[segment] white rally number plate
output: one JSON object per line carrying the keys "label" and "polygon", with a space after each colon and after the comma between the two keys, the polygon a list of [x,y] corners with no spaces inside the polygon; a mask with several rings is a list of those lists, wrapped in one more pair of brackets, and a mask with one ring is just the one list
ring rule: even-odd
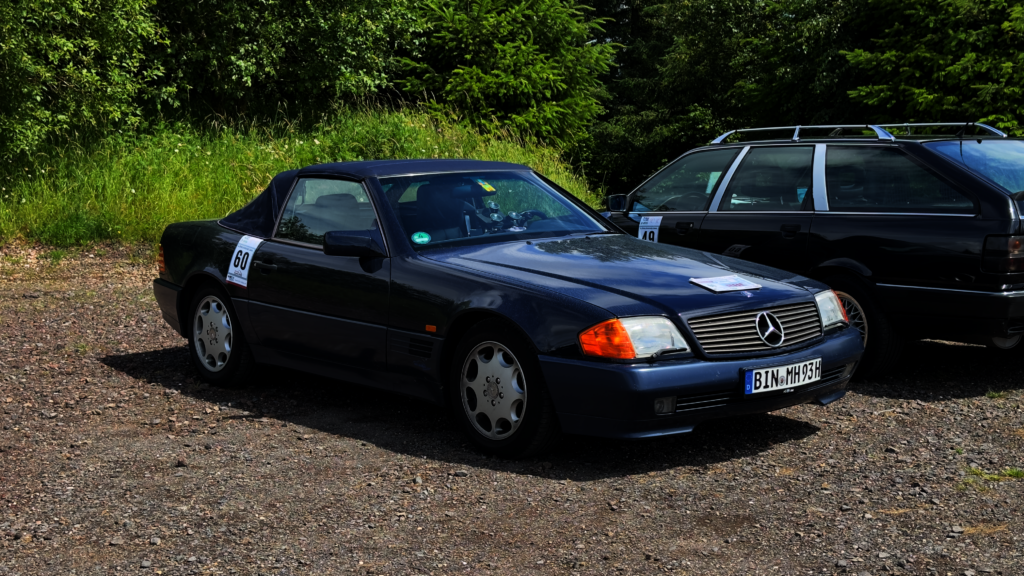
{"label": "white rally number plate", "polygon": [[747,395],[784,389],[789,389],[821,380],[821,358],[789,365],[746,371],[745,376],[745,391]]}

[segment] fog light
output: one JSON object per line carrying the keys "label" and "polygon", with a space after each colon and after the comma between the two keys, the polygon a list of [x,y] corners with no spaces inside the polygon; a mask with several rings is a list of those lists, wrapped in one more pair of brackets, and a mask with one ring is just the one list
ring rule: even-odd
{"label": "fog light", "polygon": [[842,375],[843,378],[850,376],[853,372],[857,364],[856,361],[852,363],[848,363],[845,367],[845,369]]}
{"label": "fog light", "polygon": [[664,397],[656,399],[654,403],[655,413],[661,415],[674,413],[676,405],[676,397]]}

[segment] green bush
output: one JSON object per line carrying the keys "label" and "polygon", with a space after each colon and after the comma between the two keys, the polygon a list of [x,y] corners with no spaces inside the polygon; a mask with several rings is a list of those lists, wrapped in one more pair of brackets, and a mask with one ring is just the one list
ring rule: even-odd
{"label": "green bush", "polygon": [[615,76],[608,79],[613,98],[608,112],[594,128],[593,175],[617,192],[628,191],[646,176],[686,150],[705,143],[726,130],[746,127],[860,121],[858,108],[849,104],[847,91],[857,85],[849,64],[839,51],[857,46],[863,30],[848,26],[864,0],[666,0],[654,2],[635,0],[627,3],[631,10],[624,14],[621,2],[602,0],[597,13],[617,16],[629,25],[612,38],[626,45]]}
{"label": "green bush", "polygon": [[152,0],[9,0],[0,4],[0,157],[8,162],[15,156],[29,154],[47,139],[75,137],[72,133],[134,126],[142,120],[139,104],[148,83],[156,79],[162,71],[146,57],[147,50],[163,41],[150,13]]}
{"label": "green bush", "polygon": [[588,20],[583,16],[586,8],[565,0],[468,0],[464,2],[450,2],[446,0],[425,0],[416,6],[424,32],[411,56],[403,60],[405,76],[398,82],[407,95],[432,101],[444,110],[454,108],[476,127],[486,130],[510,128],[519,133],[532,135],[550,143],[566,145],[584,140],[589,126],[600,111],[601,84],[598,79],[611,65],[613,48],[610,44],[592,42],[592,38],[601,36],[600,20]]}
{"label": "green bush", "polygon": [[1024,53],[1024,7],[1021,3],[990,0],[874,0],[870,3],[871,23],[882,30],[873,50],[850,50],[846,55],[852,63],[866,73],[869,82],[849,92],[851,99],[870,106],[874,120],[899,122],[982,121],[1018,135],[1024,133],[1024,71],[1020,66]]}
{"label": "green bush", "polygon": [[222,217],[249,201],[266,187],[273,175],[283,170],[324,162],[395,158],[471,158],[527,163],[594,207],[601,199],[588,190],[585,180],[563,163],[557,150],[523,142],[506,134],[485,136],[457,124],[433,119],[425,113],[365,109],[339,112],[304,130],[289,124],[236,126],[209,125],[202,131],[182,125],[157,130],[154,134],[134,133],[113,136],[91,149],[76,147],[49,150],[36,167],[28,170],[10,170],[0,178],[0,243],[16,238],[36,240],[58,247],[108,239],[130,242],[156,242],[167,224],[177,221]]}
{"label": "green bush", "polygon": [[279,0],[255,3],[248,0],[157,0],[155,13],[161,25],[165,26],[168,43],[154,54],[168,71],[164,80],[170,102],[200,117],[213,113],[235,118],[240,112],[250,116],[274,114],[279,106],[287,106],[293,116],[302,111],[321,110],[332,102],[371,94],[391,86],[395,49],[405,45],[417,28],[405,0]]}

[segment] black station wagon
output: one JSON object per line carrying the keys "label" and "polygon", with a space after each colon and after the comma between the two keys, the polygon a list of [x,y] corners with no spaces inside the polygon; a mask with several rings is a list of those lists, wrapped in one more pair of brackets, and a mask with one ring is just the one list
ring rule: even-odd
{"label": "black station wagon", "polygon": [[[860,373],[881,371],[891,366],[906,338],[933,338],[982,343],[1002,351],[1018,346],[1024,333],[1024,238],[1020,215],[1024,193],[1024,143],[981,123],[835,126],[801,126],[731,131],[675,160],[628,195],[609,196],[609,218],[625,230],[642,238],[732,256],[824,281],[839,294],[852,324],[860,330],[867,348]],[[743,136],[774,133],[785,138],[738,142]]]}

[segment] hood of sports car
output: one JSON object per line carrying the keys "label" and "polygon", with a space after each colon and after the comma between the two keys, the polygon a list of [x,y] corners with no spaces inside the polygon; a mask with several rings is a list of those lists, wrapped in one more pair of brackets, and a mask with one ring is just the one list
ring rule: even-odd
{"label": "hood of sports car", "polygon": [[[814,292],[828,288],[818,282],[784,271],[731,258],[669,245],[648,242],[622,234],[611,234],[469,246],[421,253],[431,259],[493,275],[498,275],[557,291],[596,304],[619,316],[674,312],[686,315],[760,308],[776,304],[811,300]],[[691,279],[710,278],[735,275],[759,285],[759,289],[721,293],[715,293],[692,283]]]}

